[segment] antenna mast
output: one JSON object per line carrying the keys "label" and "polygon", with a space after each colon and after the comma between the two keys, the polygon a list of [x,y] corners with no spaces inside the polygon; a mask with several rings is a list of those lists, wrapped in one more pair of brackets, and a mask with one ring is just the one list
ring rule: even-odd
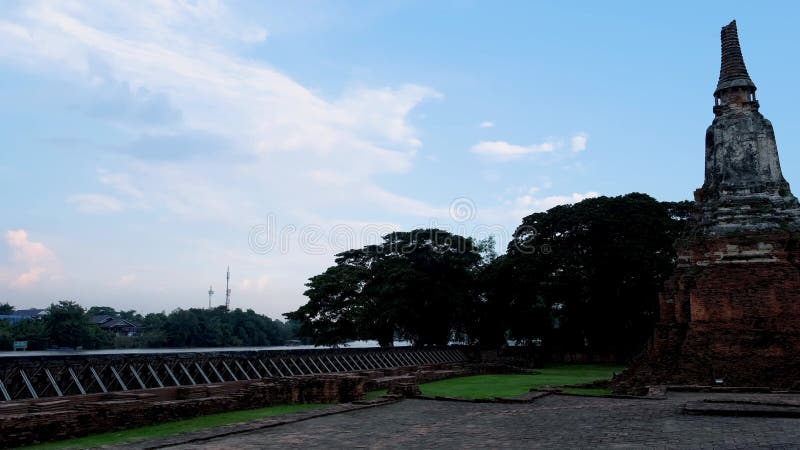
{"label": "antenna mast", "polygon": [[212,286],[210,286],[208,291],[209,301],[209,309],[213,308],[212,307],[212,296],[214,295],[215,291],[214,291]]}
{"label": "antenna mast", "polygon": [[230,311],[230,299],[231,289],[229,288],[230,274],[230,270],[229,265],[227,269],[226,280],[226,303],[225,301],[226,310]]}

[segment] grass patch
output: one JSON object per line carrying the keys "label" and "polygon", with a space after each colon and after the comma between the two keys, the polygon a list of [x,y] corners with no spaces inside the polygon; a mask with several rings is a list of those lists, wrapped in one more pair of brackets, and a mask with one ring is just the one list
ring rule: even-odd
{"label": "grass patch", "polygon": [[386,395],[388,391],[387,389],[380,389],[382,390],[369,391],[365,393],[365,400],[371,400],[377,398],[382,397]]}
{"label": "grass patch", "polygon": [[[615,371],[620,371],[624,368],[620,366],[598,365],[558,365],[538,369],[539,374],[519,374],[481,375],[453,378],[419,385],[421,392],[425,395],[473,399],[499,397],[513,397],[521,395],[533,388],[555,387],[589,383],[594,381],[610,379]],[[608,393],[606,389],[571,388],[576,393],[580,389],[583,394],[600,395]]]}
{"label": "grass patch", "polygon": [[184,433],[218,426],[247,421],[273,416],[321,408],[327,406],[323,404],[296,404],[292,405],[279,405],[256,409],[236,411],[215,414],[156,425],[142,427],[122,431],[99,434],[56,442],[46,443],[25,447],[25,449],[55,449],[78,448],[89,448],[107,445],[128,443],[140,440]]}
{"label": "grass patch", "polygon": [[536,388],[565,386],[588,383],[603,380],[610,380],[615,372],[622,372],[625,366],[592,364],[558,365],[549,366],[536,370],[541,373],[535,376],[541,377],[537,382]]}
{"label": "grass patch", "polygon": [[482,398],[519,396],[527,392],[535,384],[537,375],[521,374],[505,374],[501,375],[480,375],[452,378],[419,385],[422,394],[429,396],[440,396],[473,399]]}

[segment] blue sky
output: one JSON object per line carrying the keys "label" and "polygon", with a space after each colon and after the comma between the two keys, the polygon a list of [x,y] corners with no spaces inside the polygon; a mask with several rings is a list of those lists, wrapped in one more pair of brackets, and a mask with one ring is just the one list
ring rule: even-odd
{"label": "blue sky", "polygon": [[276,2],[147,0],[90,2],[0,2],[0,188],[4,205],[0,211],[0,299],[21,307],[44,306],[61,298],[147,312],[206,305],[208,284],[216,288],[215,304],[223,301],[225,266],[232,269],[232,304],[277,317],[303,303],[303,282],[332,263],[333,253],[371,241],[388,230],[433,225],[478,237],[494,233],[502,243],[526,214],[592,196],[645,192],[661,200],[685,200],[702,184],[704,132],[712,118],[712,95],[719,71],[719,28],[737,18],[746,64],[757,86],[763,112],[775,127],[784,173],[790,183],[800,179],[800,145],[796,48],[800,33],[794,22],[800,10],[794,2],[771,2],[753,9],[751,2],[550,2]]}

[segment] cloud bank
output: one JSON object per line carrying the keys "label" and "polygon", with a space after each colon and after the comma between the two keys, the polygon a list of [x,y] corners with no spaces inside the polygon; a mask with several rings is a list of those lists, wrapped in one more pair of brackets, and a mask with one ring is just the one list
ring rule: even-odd
{"label": "cloud bank", "polygon": [[[562,139],[549,139],[541,143],[528,145],[522,145],[514,144],[504,141],[482,141],[474,145],[470,150],[472,153],[498,161],[510,161],[520,159],[529,155],[553,153],[565,149],[566,147]],[[586,134],[582,132],[576,134],[569,138],[569,149],[573,152],[579,152],[586,149],[588,138]]]}
{"label": "cloud bank", "polygon": [[54,253],[42,243],[30,240],[27,231],[20,229],[18,230],[8,230],[5,234],[6,244],[10,252],[8,265],[0,269],[0,279],[6,280],[11,287],[22,289],[32,287],[40,283],[48,276],[56,276],[58,271],[58,261]]}

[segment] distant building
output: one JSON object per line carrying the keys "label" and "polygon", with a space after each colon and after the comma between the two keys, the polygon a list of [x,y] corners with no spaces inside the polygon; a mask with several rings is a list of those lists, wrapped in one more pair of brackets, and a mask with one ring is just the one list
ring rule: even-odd
{"label": "distant building", "polygon": [[4,315],[0,315],[0,321],[5,321],[12,325],[14,325],[24,320],[36,319],[40,319],[46,315],[47,315],[47,311],[43,309],[34,308],[30,309],[14,311],[13,314]]}
{"label": "distant building", "polygon": [[116,318],[109,315],[97,315],[91,317],[90,321],[104,330],[112,332],[119,336],[135,336],[139,333],[140,325],[126,319]]}
{"label": "distant building", "polygon": [[10,325],[14,325],[18,323],[23,320],[27,320],[30,318],[28,317],[15,314],[10,314],[12,315],[0,315],[0,321],[4,321],[9,323]]}
{"label": "distant building", "polygon": [[18,310],[14,311],[13,315],[17,316],[21,316],[25,318],[32,319],[40,319],[47,315],[48,313],[46,309],[30,308],[31,309]]}

